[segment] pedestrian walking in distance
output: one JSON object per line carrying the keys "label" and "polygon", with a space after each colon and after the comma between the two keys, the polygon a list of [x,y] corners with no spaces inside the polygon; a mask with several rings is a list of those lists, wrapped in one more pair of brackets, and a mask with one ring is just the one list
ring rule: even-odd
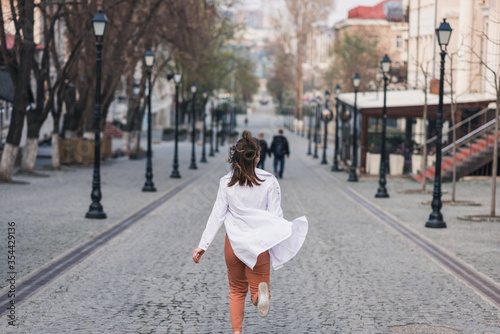
{"label": "pedestrian walking in distance", "polygon": [[274,173],[278,178],[283,178],[284,167],[285,163],[285,155],[288,159],[290,155],[289,145],[286,138],[283,134],[283,130],[281,128],[278,132],[278,135],[274,135],[269,152],[269,156],[274,155],[273,168],[274,166]]}
{"label": "pedestrian walking in distance", "polygon": [[260,146],[260,159],[257,165],[257,168],[264,169],[266,168],[264,166],[266,157],[268,154],[268,145],[266,141],[264,139],[264,135],[263,133],[259,133],[258,137]]}
{"label": "pedestrian walking in distance", "polygon": [[257,307],[258,314],[263,317],[267,315],[270,307],[270,263],[276,271],[297,254],[305,239],[309,227],[306,217],[300,217],[291,222],[284,219],[281,207],[281,195],[278,181],[272,174],[256,167],[260,154],[259,140],[245,130],[242,136],[235,145],[231,147],[228,160],[231,165],[231,171],[220,179],[218,194],[212,211],[209,217],[198,247],[193,252],[193,261],[197,263],[213,241],[223,222],[226,230],[224,250],[229,286],[229,305],[233,334],[241,334],[243,322],[245,299],[250,287],[251,302]]}

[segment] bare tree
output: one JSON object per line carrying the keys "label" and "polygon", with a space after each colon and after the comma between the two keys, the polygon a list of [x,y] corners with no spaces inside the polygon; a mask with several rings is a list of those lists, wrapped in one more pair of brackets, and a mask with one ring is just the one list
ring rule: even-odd
{"label": "bare tree", "polygon": [[450,61],[450,75],[449,79],[450,89],[451,108],[452,128],[452,142],[453,140],[452,155],[453,159],[452,186],[451,201],[453,204],[456,200],[455,196],[456,194],[456,146],[455,144],[457,139],[456,136],[456,117],[457,103],[457,99],[454,95],[453,90],[453,58],[457,55],[458,51],[456,52],[448,54]]}
{"label": "bare tree", "polygon": [[[469,49],[473,55],[477,58],[479,62],[491,75],[493,80],[489,82],[494,88],[496,100],[494,134],[494,143],[492,167],[491,192],[490,217],[495,217],[496,215],[495,207],[496,199],[496,182],[498,166],[498,143],[499,127],[500,105],[500,69],[492,68],[486,61],[481,54],[478,53],[473,47],[469,47]],[[495,45],[500,44],[500,41],[492,41],[487,34],[483,33],[482,32],[483,38]],[[500,22],[492,20],[491,19],[490,24],[499,24]]]}
{"label": "bare tree", "polygon": [[274,43],[268,47],[268,48],[274,59],[274,67],[270,77],[268,79],[267,84],[267,88],[277,101],[279,105],[279,111],[287,99],[291,94],[286,93],[293,90],[293,82],[295,82],[294,73],[289,70],[293,65],[293,59],[291,54],[287,53],[285,49],[281,43]]}
{"label": "bare tree", "polygon": [[424,138],[423,142],[421,159],[422,187],[422,192],[426,192],[426,186],[427,156],[427,140],[428,136],[427,129],[427,123],[428,101],[428,89],[429,79],[428,81],[429,74],[429,70],[427,69],[431,61],[427,61],[424,69],[423,64],[420,64],[420,68],[424,77],[423,88],[424,95],[423,118],[423,122]]}
{"label": "bare tree", "polygon": [[[43,49],[41,53],[40,61],[33,61],[33,72],[36,84],[35,97],[35,106],[27,111],[27,139],[26,146],[23,152],[21,167],[19,172],[26,174],[36,174],[34,169],[38,150],[38,145],[40,130],[48,115],[54,106],[54,96],[52,93],[48,99],[46,97],[47,90],[52,90],[55,88],[51,86],[50,73],[50,52],[54,39],[55,26],[61,16],[63,5],[60,3],[54,5],[52,0],[41,3],[37,5],[43,19]],[[55,84],[59,85],[60,81],[56,81]]]}
{"label": "bare tree", "polygon": [[[13,106],[13,111],[5,146],[0,164],[0,181],[11,181],[15,160],[19,151],[24,118],[28,107],[30,107],[29,87],[30,83],[31,71],[33,67],[35,49],[34,36],[34,11],[35,5],[33,0],[18,1],[10,0],[10,5],[12,17],[8,18],[5,17],[2,6],[0,6],[0,37],[2,58],[15,86],[15,92]],[[15,30],[14,46],[9,50],[7,46],[7,34],[5,27],[9,20],[13,22]]]}
{"label": "bare tree", "polygon": [[[128,1],[104,1],[101,5],[109,20],[104,39],[102,78],[102,120],[106,119],[108,108],[114,98],[114,93],[121,80],[126,68],[133,58],[143,57],[146,47],[145,43],[153,32],[152,26],[161,11],[161,5],[172,1],[150,0],[130,0]],[[68,108],[68,119],[65,136],[71,138],[76,136],[82,125],[82,116],[86,135],[92,141],[94,124],[92,103],[95,87],[94,73],[95,69],[95,40],[90,26],[92,17],[97,11],[100,1],[91,0],[78,3],[65,13],[65,19],[67,34],[67,39],[70,45],[70,49],[75,50],[79,53],[76,76],[72,78],[78,98],[74,101],[74,105]],[[77,50],[75,43],[82,43],[81,49]]]}
{"label": "bare tree", "polygon": [[294,33],[296,44],[295,57],[295,95],[296,105],[295,116],[298,121],[302,121],[302,107],[303,83],[303,72],[304,50],[307,43],[307,39],[315,23],[325,20],[330,12],[334,9],[335,0],[284,0],[287,13],[280,18],[284,25],[290,26]]}

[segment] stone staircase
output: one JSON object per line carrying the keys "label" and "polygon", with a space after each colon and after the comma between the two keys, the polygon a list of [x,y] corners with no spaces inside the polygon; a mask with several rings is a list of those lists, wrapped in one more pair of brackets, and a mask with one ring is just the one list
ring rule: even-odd
{"label": "stone staircase", "polygon": [[[493,157],[493,150],[495,137],[493,133],[484,135],[469,146],[458,149],[456,155],[455,154],[456,166],[457,180],[468,175],[492,161]],[[443,182],[450,181],[452,180],[453,172],[453,156],[443,156],[441,167],[441,177]],[[428,167],[426,173],[426,179],[429,181],[434,181],[435,167]],[[414,179],[420,182],[422,181],[422,172],[413,176]],[[497,139],[500,140],[500,134],[497,134]]]}
{"label": "stone staircase", "polygon": [[[492,115],[492,109],[486,109],[472,117],[457,124],[456,128],[464,125],[468,126],[469,132],[456,141],[456,153],[453,158],[452,151],[454,143],[442,148],[441,178],[443,182],[452,181],[453,173],[453,163],[455,158],[456,164],[456,179],[458,180],[485,166],[493,160],[493,154],[495,138],[500,141],[500,133],[495,134],[494,128],[495,120],[491,116],[485,117],[488,113]],[[434,181],[435,171],[435,167],[428,167],[425,174],[426,181]],[[473,119],[476,121],[481,118],[485,121],[473,131],[470,131],[470,124]],[[419,174],[412,175],[415,180],[421,182],[423,177],[422,172],[417,173]],[[434,140],[431,137],[430,141]]]}

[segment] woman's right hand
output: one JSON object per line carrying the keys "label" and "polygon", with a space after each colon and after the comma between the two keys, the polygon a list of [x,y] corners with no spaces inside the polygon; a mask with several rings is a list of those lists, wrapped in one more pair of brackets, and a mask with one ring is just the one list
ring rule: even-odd
{"label": "woman's right hand", "polygon": [[204,253],[205,252],[204,250],[200,248],[196,248],[193,252],[193,259],[195,263],[199,263],[201,257]]}

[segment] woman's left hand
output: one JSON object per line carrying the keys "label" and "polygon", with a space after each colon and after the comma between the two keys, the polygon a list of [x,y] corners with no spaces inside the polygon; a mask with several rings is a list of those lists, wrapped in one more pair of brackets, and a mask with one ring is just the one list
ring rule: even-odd
{"label": "woman's left hand", "polygon": [[204,253],[205,252],[204,250],[200,248],[196,248],[193,252],[193,259],[195,263],[199,263],[201,257]]}

